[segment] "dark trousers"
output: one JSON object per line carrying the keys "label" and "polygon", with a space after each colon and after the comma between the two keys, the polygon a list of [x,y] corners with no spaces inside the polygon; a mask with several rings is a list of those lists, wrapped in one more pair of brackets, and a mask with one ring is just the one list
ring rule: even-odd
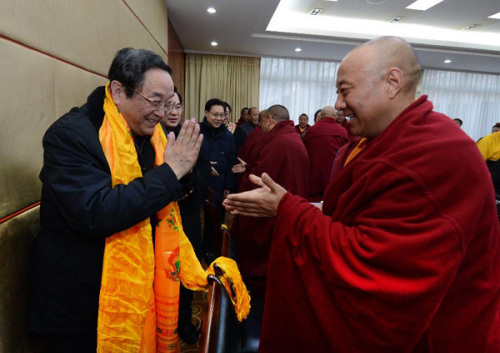
{"label": "dark trousers", "polygon": [[97,348],[97,328],[94,333],[88,334],[55,335],[50,335],[45,337],[47,341],[47,345],[43,349],[41,353],[69,353],[67,352],[76,353],[95,353]]}

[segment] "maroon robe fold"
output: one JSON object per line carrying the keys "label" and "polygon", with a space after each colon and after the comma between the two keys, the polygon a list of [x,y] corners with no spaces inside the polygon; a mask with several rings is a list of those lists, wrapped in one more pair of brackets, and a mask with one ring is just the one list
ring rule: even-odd
{"label": "maroon robe fold", "polygon": [[332,166],[337,152],[342,146],[348,142],[348,138],[347,131],[337,123],[334,117],[324,117],[315,124],[315,125],[308,129],[304,139],[305,146],[308,152],[310,164],[311,185],[309,194],[313,197],[322,196],[327,185],[331,177],[332,171]]}
{"label": "maroon robe fold", "polygon": [[[272,178],[288,189],[299,195],[306,196],[309,188],[309,162],[306,149],[299,136],[295,131],[292,120],[279,123],[268,133],[264,136],[259,154],[252,166],[244,173],[240,186],[240,192],[251,190],[258,187],[249,180],[248,175],[253,174],[260,176],[264,172],[268,173]],[[270,246],[275,219],[264,219],[240,216],[235,216],[231,233],[240,255],[241,273],[248,284],[265,285]]]}
{"label": "maroon robe fold", "polygon": [[262,129],[260,125],[259,125],[247,136],[242,147],[238,152],[238,157],[240,157],[243,161],[247,163],[247,169],[255,164],[256,159],[259,154],[260,150],[265,134]]}
{"label": "maroon robe fold", "polygon": [[299,197],[287,193],[280,202],[270,256],[266,298],[260,345],[260,353],[277,352],[431,352],[448,353],[499,352],[500,326],[498,312],[500,293],[500,231],[496,213],[493,187],[484,162],[474,142],[448,117],[432,111],[432,105],[424,95],[401,113],[379,136],[368,142],[365,148],[335,175],[325,192],[323,212]]}

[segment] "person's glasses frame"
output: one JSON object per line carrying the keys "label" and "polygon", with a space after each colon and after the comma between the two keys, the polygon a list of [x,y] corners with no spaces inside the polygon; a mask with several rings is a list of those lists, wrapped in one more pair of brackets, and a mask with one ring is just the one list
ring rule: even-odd
{"label": "person's glasses frame", "polygon": [[[136,90],[126,86],[124,84],[120,83],[123,87],[132,91],[147,101],[153,107],[155,111],[159,111],[163,110],[167,113],[171,112],[175,110],[179,111],[174,101],[169,100],[165,101],[154,100],[147,97],[146,97]],[[181,109],[180,111],[182,111],[182,107],[181,105]]]}
{"label": "person's glasses frame", "polygon": [[226,113],[222,113],[218,114],[219,113],[212,113],[210,110],[209,113],[213,116],[211,117],[223,119],[226,115]]}

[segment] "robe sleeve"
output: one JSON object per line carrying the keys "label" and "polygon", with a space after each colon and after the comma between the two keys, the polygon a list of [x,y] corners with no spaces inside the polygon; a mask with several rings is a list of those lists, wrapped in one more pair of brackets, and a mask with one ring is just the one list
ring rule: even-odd
{"label": "robe sleeve", "polygon": [[[463,256],[461,243],[455,225],[432,204],[432,195],[424,195],[417,183],[388,175],[386,183],[393,185],[391,189],[381,193],[374,192],[371,201],[352,218],[349,224],[340,222],[330,215],[325,215],[317,208],[299,197],[287,193],[280,202],[274,236],[270,264],[283,261],[288,257],[293,262],[282,267],[292,266],[299,272],[299,279],[291,279],[281,272],[278,281],[299,281],[309,304],[318,319],[324,318],[324,326],[337,315],[350,329],[350,336],[358,338],[362,347],[384,347],[385,342],[395,343],[403,351],[417,342],[425,330],[426,325],[432,318],[457,272]],[[370,185],[371,180],[365,180],[368,192],[384,185]]]}

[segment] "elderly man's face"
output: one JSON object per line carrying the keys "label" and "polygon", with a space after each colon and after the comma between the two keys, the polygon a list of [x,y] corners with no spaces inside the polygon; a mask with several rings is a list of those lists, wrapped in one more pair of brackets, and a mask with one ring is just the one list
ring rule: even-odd
{"label": "elderly man's face", "polygon": [[307,115],[303,115],[299,117],[299,125],[301,128],[305,128],[307,126],[308,122],[308,117]]}
{"label": "elderly man's face", "polygon": [[252,124],[257,125],[259,122],[259,110],[257,109],[252,109],[249,113],[250,116],[249,120]]}
{"label": "elderly man's face", "polygon": [[124,93],[119,95],[119,97],[113,97],[122,115],[127,122],[131,130],[134,134],[139,136],[152,135],[156,126],[166,114],[165,108],[156,110],[151,103],[147,99],[153,101],[162,102],[170,101],[174,93],[174,85],[171,77],[168,72],[155,68],[145,72],[144,81],[142,87],[137,89],[140,94],[135,93],[131,98],[127,98]]}
{"label": "elderly man's face", "polygon": [[365,50],[358,50],[344,59],[338,71],[337,82],[338,97],[335,106],[339,113],[349,118],[348,124],[350,130],[353,135],[372,138],[381,133],[388,126],[387,117],[387,106],[386,86],[383,76],[380,72],[376,74],[370,64],[373,59],[373,55]]}

